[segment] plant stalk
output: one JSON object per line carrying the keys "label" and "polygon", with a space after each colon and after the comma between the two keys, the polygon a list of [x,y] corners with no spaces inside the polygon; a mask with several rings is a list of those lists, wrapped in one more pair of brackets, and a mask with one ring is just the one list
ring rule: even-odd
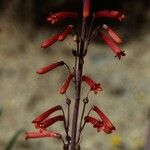
{"label": "plant stalk", "polygon": [[86,18],[83,18],[82,25],[82,29],[81,33],[80,44],[79,53],[77,55],[75,62],[76,62],[75,67],[76,68],[75,71],[75,100],[73,116],[72,125],[71,142],[71,149],[69,150],[75,150],[76,144],[77,130],[78,132],[77,128],[78,120],[79,108],[80,102],[81,86],[81,81],[83,68],[84,60],[84,50],[85,40],[86,24]]}

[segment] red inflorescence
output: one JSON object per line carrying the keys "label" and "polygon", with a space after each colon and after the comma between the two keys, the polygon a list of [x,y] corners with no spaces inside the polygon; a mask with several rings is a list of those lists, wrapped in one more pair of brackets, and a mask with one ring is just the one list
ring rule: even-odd
{"label": "red inflorescence", "polygon": [[[80,94],[80,89],[78,85],[80,85],[80,81],[84,81],[90,87],[90,91],[93,91],[96,95],[100,91],[102,91],[102,88],[100,84],[95,82],[90,77],[83,75],[81,78],[82,72],[82,66],[80,69],[80,64],[81,60],[84,61],[85,52],[88,48],[89,43],[94,39],[95,35],[97,35],[96,30],[102,40],[109,46],[119,59],[126,54],[117,46],[122,43],[122,40],[108,25],[104,24],[102,28],[96,27],[93,31],[93,25],[94,19],[103,18],[111,19],[115,19],[121,21],[125,20],[125,15],[119,11],[111,10],[105,10],[94,12],[92,18],[93,16],[91,23],[89,33],[83,35],[87,29],[87,21],[91,19],[90,17],[91,5],[91,0],[84,0],[83,11],[83,16],[81,15],[83,20],[82,25],[82,29],[78,25],[72,26],[74,25],[67,25],[65,29],[61,32],[49,38],[42,42],[41,48],[47,48],[53,44],[58,41],[63,41],[70,33],[73,34],[75,33],[74,37],[76,37],[75,40],[77,43],[77,50],[72,51],[74,56],[76,57],[75,62],[76,63],[72,74],[69,67],[64,61],[60,61],[39,69],[36,72],[39,74],[44,74],[60,66],[66,65],[69,70],[69,74],[67,78],[60,89],[60,94],[65,94],[73,78],[75,78],[74,83],[75,81],[75,90],[79,90]],[[61,105],[57,105],[41,114],[32,121],[32,122],[39,131],[37,132],[27,132],[25,139],[35,138],[39,138],[52,137],[60,139],[64,142],[64,146],[66,141],[68,141],[67,146],[70,147],[70,143],[69,126],[69,106],[68,113],[68,123],[66,127],[66,120],[64,111]],[[92,111],[96,112],[99,117],[99,119],[91,117],[89,115],[84,118],[85,123],[91,123],[95,129],[96,128],[98,132],[102,130],[103,131],[108,134],[112,133],[116,129],[112,123],[108,118],[97,106],[94,106],[90,109],[89,114]],[[79,13],[72,11],[57,12],[59,13],[50,14],[47,19],[51,24],[54,24],[65,19],[76,19],[79,17]],[[49,127],[59,121],[64,121],[64,127],[66,131],[67,137],[65,142],[61,134],[45,130]],[[50,117],[51,114],[62,109],[63,115],[59,115],[52,117]],[[77,115],[78,108],[75,104],[75,115]],[[73,32],[73,29],[77,29],[77,31]],[[87,104],[87,101],[82,101],[86,104]],[[84,99],[88,100],[88,96]],[[76,140],[76,137],[70,137],[73,138]],[[86,48],[84,50],[84,44]],[[80,29],[82,30],[80,34]],[[80,101],[80,96],[78,97]],[[81,123],[82,125],[82,118]],[[83,50],[82,48],[83,45]],[[84,113],[84,108],[83,111]],[[71,141],[72,143],[72,138]]]}

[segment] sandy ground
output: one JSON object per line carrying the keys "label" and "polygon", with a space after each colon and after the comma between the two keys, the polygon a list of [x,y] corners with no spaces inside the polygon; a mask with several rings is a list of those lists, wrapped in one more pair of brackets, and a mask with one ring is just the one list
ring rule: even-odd
{"label": "sandy ground", "polygon": [[[73,65],[73,61],[70,49],[74,47],[71,37],[61,43],[56,44],[47,50],[42,50],[39,45],[42,40],[52,35],[51,31],[47,31],[43,29],[34,29],[25,27],[19,24],[11,23],[1,20],[0,26],[3,30],[0,33],[0,109],[2,109],[2,114],[0,118],[0,145],[0,149],[4,149],[5,145],[18,129],[35,130],[31,123],[32,119],[37,115],[49,108],[59,104],[65,106],[65,97],[59,94],[59,89],[66,77],[67,73],[65,69],[61,68],[46,75],[40,76],[35,73],[36,69],[60,60],[64,60],[71,66]],[[104,91],[95,96],[91,93],[89,107],[93,105],[93,104],[99,106],[109,117],[115,125],[117,129],[113,134],[107,135],[101,132],[97,133],[95,129],[88,125],[86,126],[83,139],[82,140],[82,150],[92,150],[111,150],[113,146],[112,140],[115,136],[119,136],[125,145],[127,150],[131,149],[136,150],[139,145],[143,145],[147,126],[147,112],[150,107],[150,55],[150,33],[143,32],[142,37],[128,42],[125,45],[121,46],[128,56],[119,61],[107,46],[96,43],[91,45],[88,55],[85,61],[84,73],[92,77],[93,79],[102,84]],[[27,141],[24,140],[24,135],[21,135],[14,147],[15,150],[32,150],[36,149],[41,150],[61,149],[62,143],[53,139],[42,139]],[[63,133],[63,127],[61,123],[58,123],[49,129]],[[88,88],[83,83],[83,97],[84,97]],[[73,94],[69,93],[73,104]],[[29,31],[33,30],[29,35]]]}

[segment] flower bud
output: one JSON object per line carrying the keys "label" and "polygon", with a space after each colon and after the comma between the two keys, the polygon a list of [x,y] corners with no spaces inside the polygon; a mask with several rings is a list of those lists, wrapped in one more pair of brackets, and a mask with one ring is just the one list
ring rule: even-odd
{"label": "flower bud", "polygon": [[67,90],[71,81],[74,76],[73,74],[69,74],[68,78],[67,78],[63,84],[63,85],[60,89],[60,93],[62,94],[66,93]]}
{"label": "flower bud", "polygon": [[59,21],[69,18],[76,19],[78,15],[78,13],[77,12],[63,11],[64,12],[59,12],[51,15],[46,19],[53,24],[54,24]]}
{"label": "flower bud", "polygon": [[44,74],[60,66],[64,65],[64,61],[61,61],[56,63],[50,64],[47,66],[43,68],[38,69],[36,72],[36,73],[40,74]]}
{"label": "flower bud", "polygon": [[58,38],[59,41],[63,41],[72,30],[73,29],[73,25],[71,25],[67,26],[67,27],[62,33],[61,32]]}
{"label": "flower bud", "polygon": [[53,44],[58,40],[60,34],[57,34],[53,36],[48,39],[44,40],[41,45],[41,48],[47,48]]}
{"label": "flower bud", "polygon": [[84,18],[89,17],[90,13],[90,6],[91,0],[85,0],[84,4],[83,13],[83,17],[86,17]]}

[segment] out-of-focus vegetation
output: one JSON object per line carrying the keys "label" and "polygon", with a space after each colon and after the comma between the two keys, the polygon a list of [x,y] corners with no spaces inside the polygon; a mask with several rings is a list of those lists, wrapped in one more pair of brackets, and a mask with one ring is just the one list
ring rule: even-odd
{"label": "out-of-focus vegetation", "polygon": [[[45,110],[55,105],[61,104],[64,105],[65,98],[59,95],[58,89],[66,76],[65,71],[60,69],[50,74],[40,77],[34,73],[36,69],[50,63],[60,60],[64,60],[69,64],[73,64],[71,53],[71,49],[75,47],[70,36],[62,43],[54,45],[46,50],[40,49],[40,44],[42,40],[60,31],[65,23],[52,26],[45,20],[49,12],[67,10],[76,10],[80,11],[82,6],[82,1],[78,0],[10,0],[0,0],[0,29],[3,29],[0,33],[0,109],[0,142],[0,149],[5,149],[7,146],[16,150],[36,150],[61,149],[61,144],[55,140],[49,139],[45,139],[25,141],[24,136],[19,129],[25,128],[32,131],[33,129],[31,123],[33,118]],[[111,119],[118,130],[112,135],[99,134],[93,130],[90,126],[86,127],[85,135],[82,141],[83,145],[82,150],[92,150],[143,150],[144,144],[148,141],[149,122],[147,119],[147,112],[150,106],[150,66],[150,53],[149,49],[150,45],[150,34],[149,30],[150,22],[150,17],[149,0],[143,0],[122,1],[118,0],[92,0],[92,10],[105,9],[121,9],[127,16],[126,20],[123,24],[111,22],[112,26],[116,29],[124,39],[124,44],[121,48],[128,54],[120,62],[114,57],[109,48],[101,44],[99,40],[91,45],[85,64],[84,74],[88,74],[103,85],[104,91],[96,97],[90,96],[90,105],[96,104],[102,108]],[[62,132],[62,127],[60,123],[55,126],[52,126],[51,130]],[[148,146],[144,150],[149,150],[149,143]],[[70,94],[72,98],[74,94]]]}

